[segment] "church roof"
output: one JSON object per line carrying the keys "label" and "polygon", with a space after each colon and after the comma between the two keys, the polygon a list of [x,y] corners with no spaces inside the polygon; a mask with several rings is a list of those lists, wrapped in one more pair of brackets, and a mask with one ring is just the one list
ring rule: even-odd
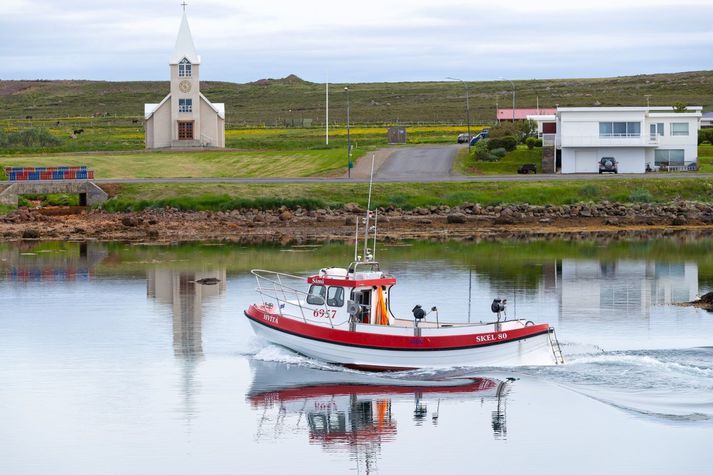
{"label": "church roof", "polygon": [[178,64],[184,57],[193,64],[200,64],[200,56],[197,54],[188,23],[185,11],[184,10],[182,17],[176,42],[173,53],[170,60],[170,64]]}

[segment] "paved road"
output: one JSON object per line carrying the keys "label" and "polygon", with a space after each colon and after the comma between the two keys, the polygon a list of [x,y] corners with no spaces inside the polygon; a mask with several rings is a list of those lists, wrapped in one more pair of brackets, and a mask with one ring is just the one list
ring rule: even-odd
{"label": "paved road", "polygon": [[447,146],[425,146],[396,149],[375,173],[375,179],[381,181],[420,181],[424,179],[445,179],[450,177],[455,157],[460,147],[455,145]]}
{"label": "paved road", "polygon": [[[375,177],[374,182],[390,183],[411,182],[429,183],[438,182],[527,182],[550,181],[580,181],[584,180],[593,181],[605,180],[642,179],[713,179],[713,173],[649,173],[647,174],[603,174],[527,175],[460,176],[456,175],[443,177],[433,176],[415,178],[413,176],[394,178]],[[369,183],[369,178],[352,178],[336,177],[334,178],[157,178],[135,179],[97,179],[93,181],[98,184],[155,184],[186,183],[203,184],[218,183],[251,184],[327,183]]]}

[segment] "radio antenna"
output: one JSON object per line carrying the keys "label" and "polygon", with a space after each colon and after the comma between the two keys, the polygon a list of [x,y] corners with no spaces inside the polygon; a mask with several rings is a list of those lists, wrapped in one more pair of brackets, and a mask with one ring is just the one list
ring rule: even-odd
{"label": "radio antenna", "polygon": [[369,226],[371,198],[373,178],[374,167],[375,159],[375,154],[372,154],[372,158],[369,188],[367,208],[365,225],[364,248],[364,252],[363,256],[365,261],[366,261],[368,253],[368,244]]}
{"label": "radio antenna", "polygon": [[373,242],[372,255],[374,260],[376,260],[376,246],[377,234],[378,214],[378,209],[376,209],[375,212],[374,229],[373,238]]}

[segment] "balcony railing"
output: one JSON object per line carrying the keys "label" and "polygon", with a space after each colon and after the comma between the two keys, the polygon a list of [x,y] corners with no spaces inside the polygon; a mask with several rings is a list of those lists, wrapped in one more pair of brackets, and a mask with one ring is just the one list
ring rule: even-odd
{"label": "balcony railing", "polygon": [[653,146],[658,145],[658,138],[647,135],[643,136],[639,135],[634,136],[620,135],[604,135],[578,136],[564,135],[557,138],[560,145],[564,147],[589,146],[596,146],[609,147],[613,146],[620,147],[630,147]]}

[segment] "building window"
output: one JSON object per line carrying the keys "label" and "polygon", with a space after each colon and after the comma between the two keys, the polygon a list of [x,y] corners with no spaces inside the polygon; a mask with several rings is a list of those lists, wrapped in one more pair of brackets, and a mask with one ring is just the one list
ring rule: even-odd
{"label": "building window", "polygon": [[684,166],[684,149],[663,150],[659,149],[655,151],[655,166]]}
{"label": "building window", "polygon": [[599,122],[599,129],[600,137],[639,137],[641,134],[641,122]]}
{"label": "building window", "polygon": [[677,123],[673,122],[675,123],[671,123],[671,136],[689,136],[689,125],[687,122],[683,123]]}
{"label": "building window", "polygon": [[179,68],[178,73],[179,77],[192,77],[192,66],[190,62],[185,58],[184,58],[179,62],[178,67]]}
{"label": "building window", "polygon": [[662,123],[658,123],[656,124],[657,130],[657,132],[659,136],[664,136],[664,124]]}
{"label": "building window", "polygon": [[179,99],[179,112],[192,112],[192,99]]}

